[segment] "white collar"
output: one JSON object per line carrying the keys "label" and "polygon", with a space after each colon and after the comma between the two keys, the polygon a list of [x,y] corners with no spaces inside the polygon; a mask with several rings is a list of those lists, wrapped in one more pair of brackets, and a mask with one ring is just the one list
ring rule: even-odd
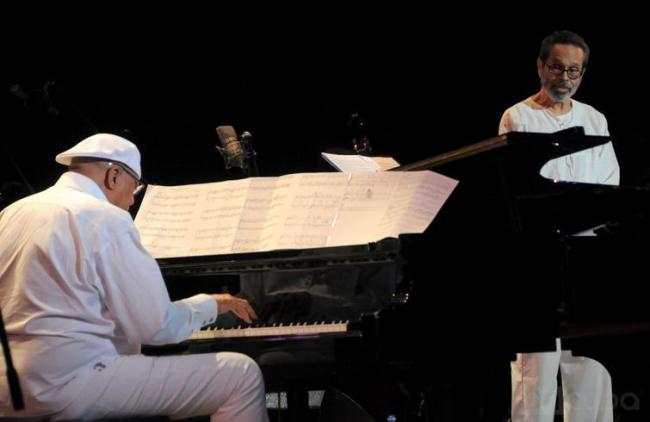
{"label": "white collar", "polygon": [[68,171],[63,173],[54,186],[64,187],[68,188],[86,193],[102,201],[108,202],[107,198],[95,181],[85,175],[72,171]]}

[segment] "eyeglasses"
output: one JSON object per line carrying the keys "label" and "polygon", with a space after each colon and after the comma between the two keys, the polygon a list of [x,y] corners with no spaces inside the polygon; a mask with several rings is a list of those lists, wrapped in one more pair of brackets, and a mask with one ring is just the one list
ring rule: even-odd
{"label": "eyeglasses", "polygon": [[137,174],[127,166],[119,162],[105,161],[108,167],[115,166],[120,167],[123,171],[129,175],[136,181],[137,185],[133,192],[134,196],[139,194],[146,186],[143,180],[137,176]]}
{"label": "eyeglasses", "polygon": [[559,76],[566,72],[569,79],[574,80],[578,79],[582,76],[584,72],[584,68],[580,68],[574,66],[566,68],[560,64],[549,65],[545,63],[546,66],[551,74]]}

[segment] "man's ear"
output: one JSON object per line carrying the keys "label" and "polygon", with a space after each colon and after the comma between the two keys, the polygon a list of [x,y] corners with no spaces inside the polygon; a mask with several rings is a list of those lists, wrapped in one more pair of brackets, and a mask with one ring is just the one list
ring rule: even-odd
{"label": "man's ear", "polygon": [[115,167],[111,167],[105,171],[104,183],[105,187],[109,190],[113,190],[116,188],[117,182],[117,177],[119,173],[119,168]]}
{"label": "man's ear", "polygon": [[537,68],[538,76],[541,80],[543,72],[543,68],[544,64],[540,58],[537,58]]}

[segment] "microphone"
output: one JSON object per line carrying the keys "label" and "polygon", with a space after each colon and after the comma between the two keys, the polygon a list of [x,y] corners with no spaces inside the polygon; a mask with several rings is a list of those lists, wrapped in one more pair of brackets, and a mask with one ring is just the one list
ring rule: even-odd
{"label": "microphone", "polygon": [[352,143],[353,149],[356,154],[367,154],[373,151],[372,150],[368,134],[367,125],[366,121],[357,113],[352,113],[347,125],[352,137]]}
{"label": "microphone", "polygon": [[226,170],[232,167],[238,167],[245,171],[247,167],[246,155],[243,147],[237,136],[233,126],[219,126],[215,129],[223,147],[216,147],[224,158]]}

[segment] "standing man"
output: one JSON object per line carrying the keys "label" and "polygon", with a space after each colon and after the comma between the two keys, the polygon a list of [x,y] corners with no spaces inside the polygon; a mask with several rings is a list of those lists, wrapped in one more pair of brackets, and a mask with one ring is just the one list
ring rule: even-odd
{"label": "standing man", "polygon": [[[518,354],[516,361],[512,363],[512,422],[528,421],[552,422],[554,418],[558,368],[562,377],[565,422],[612,422],[613,418],[611,379],[606,369],[596,361],[583,357],[573,357],[570,351],[561,351],[559,338],[557,352]],[[572,99],[580,84],[587,68],[590,51],[588,45],[579,35],[569,31],[556,31],[543,40],[537,61],[537,70],[541,85],[539,92],[507,109],[500,122],[499,134],[515,131],[526,132],[556,132],[570,127],[583,126],[586,135],[609,136],[606,119],[603,114],[590,106]],[[598,184],[619,185],[620,171],[612,143],[602,145],[551,160],[542,167],[540,174],[544,177],[555,180]]]}
{"label": "standing man", "polygon": [[[160,357],[149,357],[139,354],[140,344],[162,344],[182,341],[202,326],[214,322],[218,315],[231,311],[248,322],[257,317],[247,301],[230,296],[202,294],[171,303],[157,263],[143,247],[128,210],[141,183],[140,154],[136,146],[124,138],[109,134],[95,134],[57,156],[56,161],[69,167],[55,185],[44,191],[15,202],[0,213],[0,302],[25,401],[25,411],[12,411],[7,383],[0,379],[0,416],[23,417],[47,417],[54,420],[95,419],[136,415],[167,415],[175,419],[210,414],[212,421],[267,421],[263,379],[256,363],[244,355],[229,353]],[[0,361],[0,371],[4,372],[4,361]]]}

